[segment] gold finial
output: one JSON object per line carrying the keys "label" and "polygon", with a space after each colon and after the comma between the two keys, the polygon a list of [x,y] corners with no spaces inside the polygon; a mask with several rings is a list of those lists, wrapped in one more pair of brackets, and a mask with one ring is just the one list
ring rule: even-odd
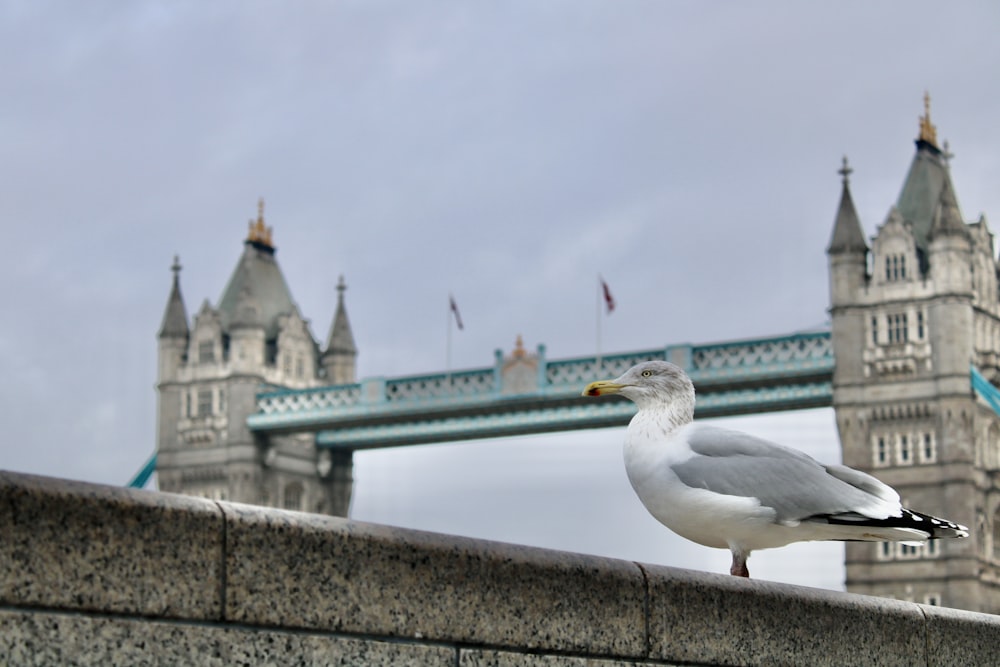
{"label": "gold finial", "polygon": [[249,229],[247,241],[265,246],[273,250],[273,245],[272,236],[273,228],[266,226],[264,220],[264,199],[260,198],[258,202],[258,215],[255,222],[252,218],[248,224]]}
{"label": "gold finial", "polygon": [[920,130],[918,140],[925,142],[937,148],[936,131],[936,127],[931,123],[930,116],[930,93],[925,91],[924,98],[924,115],[919,118],[919,126]]}
{"label": "gold finial", "polygon": [[523,340],[522,336],[519,333],[516,339],[515,348],[512,355],[514,359],[521,359],[526,355],[526,351],[524,347]]}

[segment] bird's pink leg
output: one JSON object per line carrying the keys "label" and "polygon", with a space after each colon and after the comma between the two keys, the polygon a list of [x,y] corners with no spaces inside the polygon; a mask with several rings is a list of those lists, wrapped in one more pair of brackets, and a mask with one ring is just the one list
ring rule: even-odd
{"label": "bird's pink leg", "polygon": [[749,578],[750,574],[746,564],[748,554],[734,550],[732,553],[733,558],[731,567],[730,574],[734,576],[739,576]]}

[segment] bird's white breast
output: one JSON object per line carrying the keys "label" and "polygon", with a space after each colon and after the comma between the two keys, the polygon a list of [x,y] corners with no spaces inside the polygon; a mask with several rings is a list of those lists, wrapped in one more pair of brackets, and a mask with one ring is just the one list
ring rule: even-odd
{"label": "bird's white breast", "polygon": [[[756,548],[760,546],[779,546],[771,542],[788,543],[783,537],[771,535],[775,516],[774,510],[764,507],[755,499],[720,494],[704,489],[689,487],[678,478],[671,468],[695,456],[687,442],[687,434],[695,427],[692,423],[672,429],[654,416],[639,411],[627,430],[624,451],[625,466],[630,483],[643,504],[656,519],[681,536],[705,546],[727,548],[736,544]],[[768,544],[759,545],[761,538]]]}

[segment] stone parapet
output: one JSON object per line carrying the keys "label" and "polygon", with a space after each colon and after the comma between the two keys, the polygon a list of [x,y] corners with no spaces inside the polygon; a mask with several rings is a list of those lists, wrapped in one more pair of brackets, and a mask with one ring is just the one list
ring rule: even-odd
{"label": "stone parapet", "polygon": [[995,665],[1000,643],[1000,617],[901,602],[381,526],[330,517],[0,472],[0,665],[96,664],[199,664],[530,665],[561,666],[666,665],[955,665]]}

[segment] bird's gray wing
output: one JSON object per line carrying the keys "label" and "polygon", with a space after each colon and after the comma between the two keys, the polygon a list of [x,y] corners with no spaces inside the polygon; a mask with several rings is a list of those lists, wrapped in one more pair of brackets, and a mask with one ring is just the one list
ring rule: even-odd
{"label": "bird's gray wing", "polygon": [[673,471],[684,484],[722,494],[759,499],[762,506],[774,508],[777,522],[796,522],[807,518],[852,513],[883,519],[892,508],[888,504],[899,500],[894,491],[874,478],[842,466],[825,467],[804,453],[746,434],[716,427],[696,425],[686,431],[687,441],[695,455],[687,461],[671,466]]}

